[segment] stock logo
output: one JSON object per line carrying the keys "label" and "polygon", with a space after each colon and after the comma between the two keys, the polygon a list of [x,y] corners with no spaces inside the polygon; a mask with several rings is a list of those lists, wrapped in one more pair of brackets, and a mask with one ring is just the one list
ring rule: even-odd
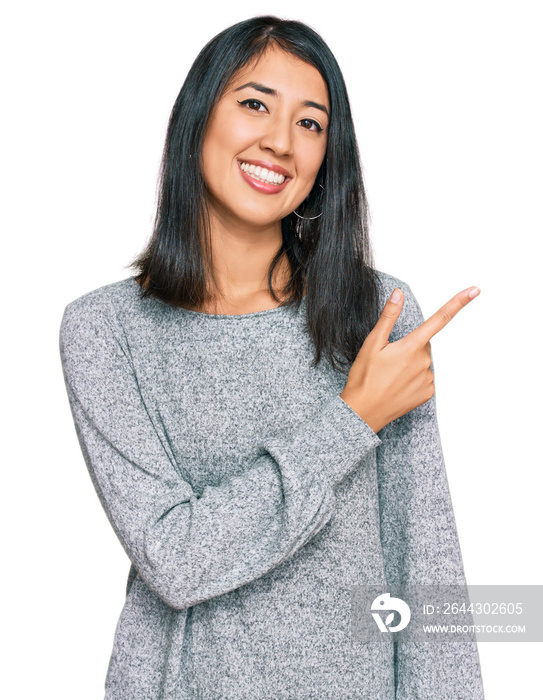
{"label": "stock logo", "polygon": [[[372,602],[371,607],[371,611],[391,611],[384,621],[378,612],[372,612],[372,615],[381,632],[395,632],[400,631],[406,627],[409,623],[411,618],[411,614],[409,606],[402,599],[391,597],[389,593],[378,595]],[[395,612],[399,614],[400,620],[396,625],[390,626],[394,618]]]}

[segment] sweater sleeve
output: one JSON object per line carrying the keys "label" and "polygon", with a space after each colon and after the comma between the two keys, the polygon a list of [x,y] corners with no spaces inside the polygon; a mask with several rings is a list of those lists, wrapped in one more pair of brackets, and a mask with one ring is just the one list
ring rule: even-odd
{"label": "sweater sleeve", "polygon": [[66,387],[78,438],[93,483],[104,510],[132,564],[150,589],[172,608],[183,609],[251,582],[287,560],[323,528],[333,514],[335,503],[334,487],[380,443],[380,439],[337,394],[325,401],[313,415],[292,433],[264,438],[258,446],[257,457],[240,473],[196,494],[184,477],[183,464],[176,464],[148,417],[131,360],[130,349],[116,320],[114,310],[102,298],[82,298],[66,306],[60,330],[60,352]]}
{"label": "sweater sleeve", "polygon": [[[435,397],[426,403],[386,426],[379,433],[382,443],[377,450],[381,533],[387,583],[394,587],[443,584],[466,586],[461,554],[436,419]],[[484,696],[477,647],[474,642],[421,642],[403,640],[395,642],[396,700],[449,700],[481,700]],[[409,287],[398,282],[405,295],[404,307],[390,340],[401,338],[425,320]]]}

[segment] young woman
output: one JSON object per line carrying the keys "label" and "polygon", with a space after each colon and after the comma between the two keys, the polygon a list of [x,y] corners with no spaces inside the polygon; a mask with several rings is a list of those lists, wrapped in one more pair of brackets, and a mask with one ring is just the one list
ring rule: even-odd
{"label": "young woman", "polygon": [[365,197],[347,94],[337,63],[322,39],[304,24],[260,16],[236,25],[216,36],[199,54],[174,105],[167,133],[155,230],[149,245],[135,263],[137,275],[87,294],[66,307],[61,329],[61,356],[75,425],[90,474],[105,511],[131,561],[126,601],[118,622],[106,682],[107,700],[324,698],[345,699],[483,698],[476,644],[401,644],[390,633],[380,644],[356,642],[351,633],[351,590],[358,585],[391,586],[421,584],[464,584],[464,573],[436,424],[429,341],[479,290],[462,291],[425,323],[408,286],[372,268],[368,242]]}

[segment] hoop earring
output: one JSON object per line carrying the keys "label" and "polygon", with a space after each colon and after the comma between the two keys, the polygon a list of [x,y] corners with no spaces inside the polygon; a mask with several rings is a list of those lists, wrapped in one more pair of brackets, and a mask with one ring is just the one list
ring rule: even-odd
{"label": "hoop earring", "polygon": [[[320,217],[320,215],[321,217],[323,212],[320,212],[318,215],[310,217],[306,217],[302,216],[295,211],[297,210],[293,210],[293,212],[299,219],[306,220],[314,220]],[[319,183],[319,187],[323,190],[324,190],[323,184]]]}
{"label": "hoop earring", "polygon": [[321,215],[322,217],[322,212],[315,216],[311,217],[305,217],[300,215],[295,211],[297,210],[293,210],[293,212],[299,219],[306,220],[313,220],[319,218]]}

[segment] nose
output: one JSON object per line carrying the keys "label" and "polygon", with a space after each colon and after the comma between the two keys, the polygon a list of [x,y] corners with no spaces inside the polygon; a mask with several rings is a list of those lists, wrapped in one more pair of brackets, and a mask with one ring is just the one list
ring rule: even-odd
{"label": "nose", "polygon": [[292,126],[289,120],[278,115],[276,117],[267,121],[265,130],[260,140],[260,145],[262,149],[271,151],[278,156],[290,155],[292,152]]}

